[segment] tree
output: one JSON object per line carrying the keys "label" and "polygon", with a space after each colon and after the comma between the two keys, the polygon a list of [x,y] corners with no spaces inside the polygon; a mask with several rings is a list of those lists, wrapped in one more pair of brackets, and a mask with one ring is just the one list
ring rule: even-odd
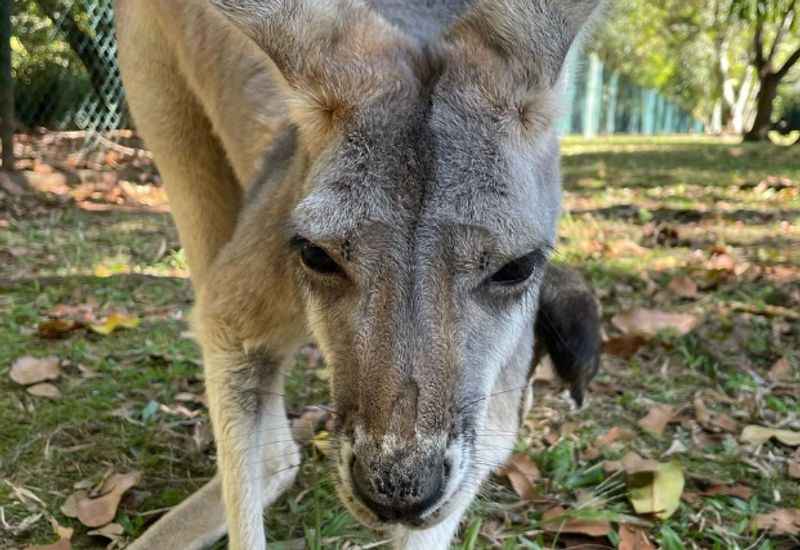
{"label": "tree", "polygon": [[[101,47],[93,34],[85,31],[80,24],[81,13],[79,3],[70,3],[66,5],[59,0],[34,0],[39,9],[56,25],[60,28],[72,51],[76,54],[87,71],[93,89],[98,99],[104,103],[106,95],[104,88],[109,80],[110,62],[104,58]],[[101,34],[112,34],[114,29],[109,28],[101,30]]]}
{"label": "tree", "polygon": [[12,30],[11,21],[11,1],[1,1],[0,6],[0,130],[0,140],[2,144],[2,161],[4,170],[14,170],[13,138],[15,122],[14,113],[14,100],[13,83],[11,67],[11,46],[10,42]]}
{"label": "tree", "polygon": [[[772,126],[772,116],[780,85],[800,59],[800,44],[796,44],[796,36],[791,36],[797,32],[800,7],[797,0],[734,0],[732,12],[738,19],[752,23],[754,27],[751,61],[761,85],[756,100],[756,116],[752,127],[744,136],[746,141],[759,141],[768,139],[767,135]],[[794,38],[794,44],[790,45],[789,38]]]}

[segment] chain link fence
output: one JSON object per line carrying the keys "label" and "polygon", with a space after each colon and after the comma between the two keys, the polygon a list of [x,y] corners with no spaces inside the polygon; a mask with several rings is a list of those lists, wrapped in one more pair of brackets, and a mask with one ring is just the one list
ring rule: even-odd
{"label": "chain link fence", "polygon": [[[111,144],[127,146],[136,144],[133,134],[128,130],[132,124],[125,105],[124,93],[116,59],[117,49],[114,32],[113,0],[14,0],[12,55],[17,130],[23,135],[32,136],[54,133],[70,143],[66,154],[105,150]],[[576,60],[573,83],[568,92],[567,109],[561,123],[561,132],[589,137],[601,134],[629,133],[634,134],[695,133],[703,131],[703,126],[687,112],[654,90],[643,89],[617,73],[607,70],[596,56],[588,55]]]}

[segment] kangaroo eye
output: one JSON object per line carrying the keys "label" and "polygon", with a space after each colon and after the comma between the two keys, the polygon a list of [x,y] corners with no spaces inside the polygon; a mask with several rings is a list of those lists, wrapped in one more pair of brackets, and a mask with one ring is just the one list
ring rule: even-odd
{"label": "kangaroo eye", "polygon": [[299,243],[299,252],[301,260],[306,267],[315,272],[328,275],[341,273],[342,269],[330,255],[322,248],[308,241],[304,240]]}
{"label": "kangaroo eye", "polygon": [[538,265],[540,265],[543,258],[541,252],[536,251],[512,261],[507,264],[489,278],[489,282],[493,284],[504,286],[512,286],[520,284],[528,280],[533,274]]}

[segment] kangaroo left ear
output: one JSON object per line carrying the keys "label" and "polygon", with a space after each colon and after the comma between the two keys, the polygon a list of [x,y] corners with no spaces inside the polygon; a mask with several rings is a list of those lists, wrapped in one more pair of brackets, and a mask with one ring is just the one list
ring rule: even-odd
{"label": "kangaroo left ear", "polygon": [[592,292],[587,283],[575,271],[550,264],[546,272],[540,293],[540,302],[535,325],[535,355],[533,369],[544,354],[549,355],[559,377],[570,386],[571,395],[579,407],[583,404],[585,391],[599,369],[602,344],[600,311]]}
{"label": "kangaroo left ear", "polygon": [[474,86],[478,88],[494,110],[517,114],[525,130],[540,130],[552,123],[559,106],[559,95],[556,90],[563,81],[565,60],[581,33],[602,10],[605,0],[477,0],[474,6],[456,23],[444,37],[444,43],[454,58],[450,66],[459,68],[456,74],[451,74],[453,88]]}
{"label": "kangaroo left ear", "polygon": [[553,85],[558,80],[566,57],[581,31],[600,11],[604,0],[479,0],[475,5],[453,28],[450,34],[451,39],[458,40],[469,36],[481,38],[485,45],[509,61],[512,69],[520,72],[519,76],[527,80],[530,87]]}

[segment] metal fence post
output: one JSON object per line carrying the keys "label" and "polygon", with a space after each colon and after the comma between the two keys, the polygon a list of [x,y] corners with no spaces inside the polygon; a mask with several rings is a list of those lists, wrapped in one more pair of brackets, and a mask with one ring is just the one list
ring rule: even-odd
{"label": "metal fence post", "polygon": [[0,134],[0,140],[2,144],[2,163],[4,170],[14,170],[14,161],[13,138],[15,127],[13,82],[11,56],[11,41],[12,27],[11,23],[12,5],[11,0],[0,0],[0,117],[1,121]]}
{"label": "metal fence post", "polygon": [[593,137],[597,134],[599,127],[599,116],[602,98],[601,99],[602,90],[603,66],[596,54],[589,55],[589,67],[586,92],[586,102],[583,117],[583,133],[584,137],[589,138]]}

